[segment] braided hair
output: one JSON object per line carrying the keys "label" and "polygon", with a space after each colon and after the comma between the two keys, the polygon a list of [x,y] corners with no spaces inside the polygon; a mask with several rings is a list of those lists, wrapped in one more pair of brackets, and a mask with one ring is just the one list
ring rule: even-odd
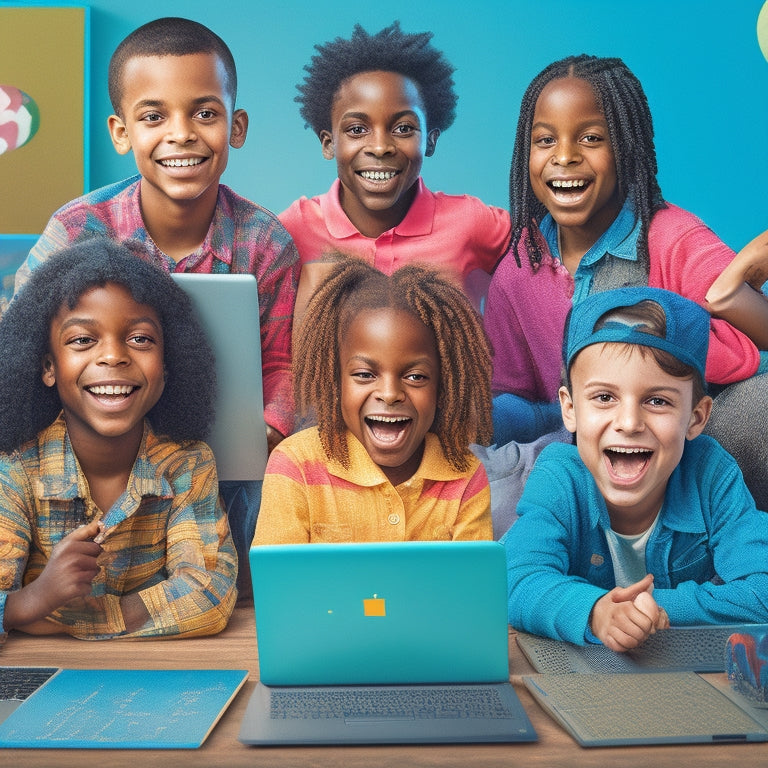
{"label": "braided hair", "polygon": [[337,37],[334,41],[314,46],[318,53],[313,56],[309,65],[305,66],[306,75],[303,83],[296,86],[300,94],[294,98],[300,105],[300,113],[306,123],[316,134],[332,128],[331,112],[334,99],[344,80],[362,72],[381,71],[394,72],[414,81],[424,104],[428,130],[437,129],[444,132],[454,121],[457,98],[452,77],[454,68],[430,42],[433,35],[429,32],[409,34],[402,31],[399,22],[394,23],[371,36],[359,24],[355,25],[351,38],[347,39]]}
{"label": "braided hair", "polygon": [[341,368],[339,356],[340,341],[357,315],[363,311],[387,308],[407,312],[424,324],[434,335],[440,368],[435,419],[429,430],[437,435],[447,460],[458,471],[467,470],[469,455],[468,447],[471,442],[489,444],[492,435],[490,374],[491,370],[490,349],[479,317],[462,291],[429,268],[413,265],[402,267],[389,276],[358,259],[345,257],[313,295],[303,319],[294,350],[294,380],[296,400],[303,415],[314,409],[322,445],[327,456],[348,467],[346,432],[341,406]]}
{"label": "braided hair", "polygon": [[510,172],[510,211],[512,222],[512,248],[519,266],[520,261],[517,249],[522,238],[532,266],[536,267],[542,261],[543,243],[535,235],[537,224],[548,211],[535,196],[530,183],[529,158],[533,120],[537,101],[544,87],[553,80],[572,77],[583,79],[590,85],[605,116],[615,159],[619,192],[622,199],[629,197],[641,222],[641,230],[638,242],[638,256],[645,268],[649,268],[648,245],[648,231],[653,214],[666,207],[657,178],[657,163],[652,119],[646,96],[638,79],[619,58],[604,58],[584,54],[565,58],[549,65],[535,77],[524,94],[519,117]]}

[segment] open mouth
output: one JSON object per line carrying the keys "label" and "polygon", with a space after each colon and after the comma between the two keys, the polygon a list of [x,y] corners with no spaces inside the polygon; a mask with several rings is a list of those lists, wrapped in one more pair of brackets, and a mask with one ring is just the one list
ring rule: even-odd
{"label": "open mouth", "polygon": [[406,430],[413,420],[407,417],[367,416],[365,421],[374,439],[382,443],[393,443],[397,441]]}
{"label": "open mouth", "polygon": [[158,163],[165,167],[185,167],[196,166],[204,162],[205,158],[184,158],[182,159],[176,159],[160,160]]}
{"label": "open mouth", "polygon": [[385,182],[390,180],[400,173],[397,171],[359,171],[357,174],[366,180],[376,182]]}
{"label": "open mouth", "polygon": [[617,478],[623,480],[631,480],[640,476],[645,470],[653,454],[653,451],[637,448],[626,448],[612,447],[604,450],[604,454],[611,467],[612,474]]}
{"label": "open mouth", "polygon": [[592,182],[586,179],[575,179],[569,180],[559,179],[555,179],[547,182],[547,185],[558,200],[565,202],[578,199],[591,184]]}
{"label": "open mouth", "polygon": [[104,399],[113,399],[117,400],[124,399],[131,395],[138,387],[131,385],[98,385],[96,386],[85,387],[87,391],[97,397]]}

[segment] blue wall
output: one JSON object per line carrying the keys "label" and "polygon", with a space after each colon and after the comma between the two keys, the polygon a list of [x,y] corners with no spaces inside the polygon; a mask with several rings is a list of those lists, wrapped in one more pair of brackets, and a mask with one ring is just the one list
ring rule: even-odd
{"label": "blue wall", "polygon": [[698,214],[735,249],[768,227],[768,197],[762,177],[768,170],[768,65],[757,46],[756,21],[763,0],[735,0],[729,4],[695,0],[547,0],[422,0],[402,5],[368,3],[242,0],[189,0],[182,6],[169,0],[91,1],[91,47],[91,187],[100,186],[136,172],[131,159],[116,155],[106,132],[106,119],[111,111],[105,90],[108,59],[117,43],[136,26],[162,15],[185,15],[208,25],[228,42],[237,60],[240,81],[239,106],[248,110],[251,120],[246,146],[232,153],[224,181],[237,191],[278,212],[300,195],[325,192],[335,174],[335,164],[322,159],[318,140],[305,128],[292,97],[316,43],[349,33],[356,21],[372,32],[399,18],[405,31],[431,30],[438,45],[457,68],[455,77],[460,98],[456,123],[440,138],[435,156],[425,161],[423,175],[432,189],[475,194],[490,203],[506,206],[508,169],[521,95],[531,78],[550,61],[575,53],[620,56],[640,78],[648,95],[655,122],[661,186],[667,199]]}

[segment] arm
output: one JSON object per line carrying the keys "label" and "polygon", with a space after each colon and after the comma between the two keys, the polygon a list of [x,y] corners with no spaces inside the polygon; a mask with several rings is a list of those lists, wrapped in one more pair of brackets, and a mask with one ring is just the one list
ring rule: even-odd
{"label": "arm", "polygon": [[262,499],[254,536],[253,545],[300,543],[309,543],[311,536],[310,531],[309,508],[305,484],[299,466],[279,447],[269,458],[262,489]]}
{"label": "arm", "polygon": [[768,350],[768,298],[762,292],[762,286],[768,279],[768,230],[757,237],[741,250],[732,261],[713,282],[706,294],[707,307],[713,316],[727,320],[734,326],[748,335],[760,350]]}
{"label": "arm", "polygon": [[486,472],[482,464],[478,463],[477,467],[465,489],[458,514],[453,529],[453,540],[493,540],[493,528],[490,507],[490,488]]}
{"label": "arm", "polygon": [[53,254],[71,244],[71,240],[66,226],[54,215],[46,226],[45,230],[30,251],[25,260],[16,272],[14,294],[18,292],[28,279],[32,271],[43,263]]}

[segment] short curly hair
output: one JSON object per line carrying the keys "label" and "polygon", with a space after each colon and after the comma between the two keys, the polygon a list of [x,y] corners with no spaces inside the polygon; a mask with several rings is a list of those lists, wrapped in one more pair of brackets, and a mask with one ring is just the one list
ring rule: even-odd
{"label": "short curly hair", "polygon": [[457,98],[452,77],[455,68],[445,59],[443,53],[430,44],[432,33],[428,32],[409,34],[401,30],[398,20],[371,36],[359,24],[355,25],[351,38],[337,37],[334,41],[314,46],[318,52],[304,69],[307,73],[303,82],[296,87],[300,94],[294,100],[301,105],[300,112],[306,124],[317,134],[332,127],[331,111],[334,99],[343,81],[361,72],[382,71],[399,73],[414,82],[424,103],[428,129],[446,130],[454,122]]}
{"label": "short curly hair", "polygon": [[469,443],[488,444],[492,436],[491,413],[491,362],[490,347],[479,316],[461,289],[441,276],[433,269],[416,265],[403,266],[389,276],[357,258],[336,256],[339,263],[312,296],[301,324],[294,351],[294,382],[296,398],[303,414],[315,411],[322,446],[327,456],[348,466],[346,428],[341,409],[341,366],[339,358],[340,341],[357,315],[363,311],[387,308],[406,312],[424,324],[434,337],[440,366],[436,415],[430,431],[437,435],[447,460],[459,472],[469,467]]}
{"label": "short curly hair", "polygon": [[159,317],[163,332],[166,381],[162,395],[147,416],[154,430],[178,442],[205,439],[213,422],[216,389],[215,358],[188,296],[165,272],[140,257],[140,244],[120,244],[107,239],[94,237],[80,242],[59,252],[33,271],[28,281],[10,304],[0,320],[0,451],[9,452],[18,448],[52,423],[62,408],[56,387],[46,387],[42,380],[43,360],[48,351],[52,320],[61,307],[74,308],[83,294],[94,288],[116,283],[128,290],[136,302],[152,307]]}
{"label": "short curly hair", "polygon": [[108,72],[108,88],[111,104],[116,115],[122,116],[121,105],[123,94],[123,72],[128,61],[134,57],[165,56],[178,56],[202,53],[213,53],[218,57],[224,67],[227,79],[226,85],[234,106],[237,90],[237,75],[235,62],[231,51],[224,41],[210,29],[195,21],[179,17],[164,17],[149,22],[139,27],[129,34],[117,47],[110,60]]}

